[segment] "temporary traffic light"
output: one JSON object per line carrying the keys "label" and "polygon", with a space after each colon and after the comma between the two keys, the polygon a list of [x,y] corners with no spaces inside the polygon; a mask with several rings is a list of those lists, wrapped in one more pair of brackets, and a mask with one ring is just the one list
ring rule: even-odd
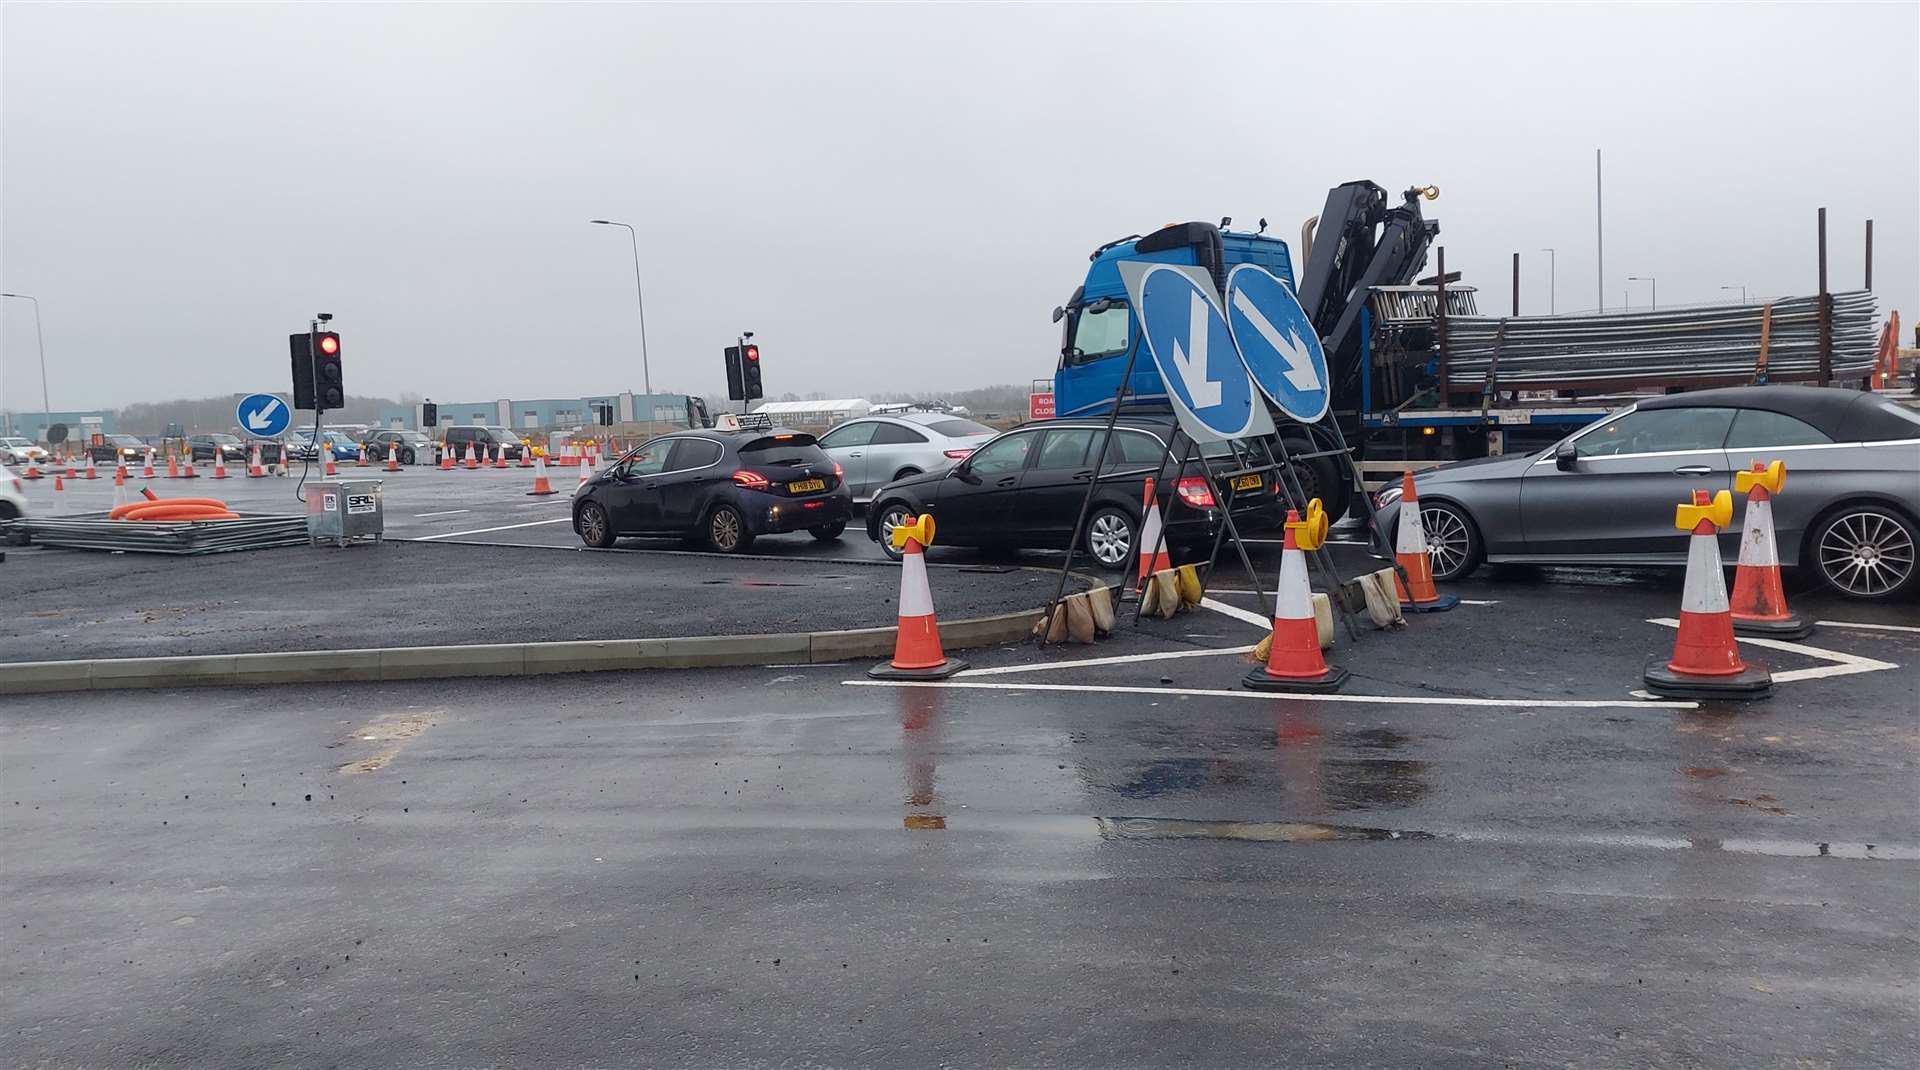
{"label": "temporary traffic light", "polygon": [[423,427],[432,428],[437,426],[437,404],[426,401],[421,407],[421,422]]}
{"label": "temporary traffic light", "polygon": [[742,374],[743,385],[742,398],[748,400],[763,397],[760,351],[757,345],[749,344],[742,349]]}
{"label": "temporary traffic light", "polygon": [[740,346],[729,346],[724,349],[729,400],[743,400],[748,396],[744,391],[744,378],[742,364],[742,351]]}
{"label": "temporary traffic light", "polygon": [[314,355],[311,332],[299,332],[289,336],[294,408],[310,410],[315,407]]}
{"label": "temporary traffic light", "polygon": [[316,407],[322,410],[337,410],[345,406],[340,336],[334,332],[324,331],[313,333],[314,384]]}

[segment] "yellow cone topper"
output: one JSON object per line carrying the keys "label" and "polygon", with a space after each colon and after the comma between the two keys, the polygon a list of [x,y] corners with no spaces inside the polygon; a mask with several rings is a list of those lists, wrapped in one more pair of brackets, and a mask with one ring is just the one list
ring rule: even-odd
{"label": "yellow cone topper", "polygon": [[1765,487],[1769,495],[1777,495],[1783,486],[1785,473],[1784,461],[1776,460],[1763,467],[1756,461],[1754,470],[1737,472],[1735,476],[1735,489],[1743,495],[1750,494],[1755,486]]}
{"label": "yellow cone topper", "polygon": [[1730,525],[1733,513],[1731,492],[1722,489],[1709,500],[1706,491],[1695,491],[1693,502],[1677,505],[1675,526],[1682,531],[1692,531],[1702,519],[1711,522],[1716,529],[1723,530]]}
{"label": "yellow cone topper", "polygon": [[934,542],[935,522],[931,514],[922,514],[912,520],[902,524],[894,529],[890,538],[893,548],[903,551],[909,538],[918,542],[923,548],[930,547]]}
{"label": "yellow cone topper", "polygon": [[1304,519],[1290,520],[1285,523],[1286,529],[1293,532],[1296,546],[1303,551],[1317,550],[1325,543],[1330,526],[1330,522],[1318,497],[1309,501]]}

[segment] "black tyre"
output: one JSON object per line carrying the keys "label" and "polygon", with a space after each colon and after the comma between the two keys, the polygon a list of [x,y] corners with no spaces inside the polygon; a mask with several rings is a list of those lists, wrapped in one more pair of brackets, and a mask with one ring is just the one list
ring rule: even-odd
{"label": "black tyre", "polygon": [[1811,567],[1827,585],[1843,596],[1861,600],[1880,600],[1895,597],[1914,589],[1916,568],[1916,548],[1920,541],[1914,522],[1897,510],[1873,502],[1843,505],[1820,519],[1810,534],[1803,564]]}
{"label": "black tyre", "polygon": [[710,513],[705,526],[705,541],[708,548],[715,553],[729,554],[745,552],[755,539],[747,530],[744,518],[732,505],[721,504]]}
{"label": "black tyre", "polygon": [[589,501],[581,505],[577,515],[576,527],[585,544],[597,548],[610,548],[615,544],[616,536],[609,517],[603,506],[596,502]]}
{"label": "black tyre", "polygon": [[[1330,519],[1336,521],[1345,517],[1352,504],[1351,481],[1343,476],[1343,467],[1335,457],[1317,457],[1306,460],[1293,461],[1289,466],[1307,499],[1319,498]],[[1284,434],[1283,441],[1290,457],[1319,452],[1322,448],[1306,435]]]}
{"label": "black tyre", "polygon": [[416,461],[416,455],[414,450],[410,448],[403,448],[400,452],[399,459],[399,463],[403,465],[413,465]]}
{"label": "black tyre", "polygon": [[812,527],[808,529],[810,535],[815,539],[821,541],[831,541],[839,539],[844,532],[847,525],[846,521],[840,520],[828,524]]}
{"label": "black tyre", "polygon": [[1435,579],[1444,582],[1470,575],[1484,560],[1484,544],[1471,517],[1459,507],[1440,500],[1421,500],[1420,514]]}
{"label": "black tyre", "polygon": [[1111,571],[1125,570],[1136,561],[1139,551],[1137,547],[1138,523],[1130,513],[1118,507],[1109,505],[1096,508],[1088,518],[1087,527],[1082,539],[1081,550],[1101,568]]}
{"label": "black tyre", "polygon": [[907,521],[913,514],[906,504],[897,500],[892,500],[879,505],[877,528],[880,547],[888,558],[898,561],[903,555],[903,551],[894,548],[891,541],[892,532]]}

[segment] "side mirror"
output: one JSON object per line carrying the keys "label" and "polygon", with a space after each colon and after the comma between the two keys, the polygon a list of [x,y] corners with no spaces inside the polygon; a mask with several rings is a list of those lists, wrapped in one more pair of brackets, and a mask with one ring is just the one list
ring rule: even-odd
{"label": "side mirror", "polygon": [[1579,454],[1576,445],[1572,442],[1562,442],[1555,447],[1554,456],[1557,469],[1563,471],[1572,471],[1576,469]]}
{"label": "side mirror", "polygon": [[971,485],[979,485],[982,481],[981,477],[974,473],[969,462],[963,460],[951,469],[949,474]]}
{"label": "side mirror", "polygon": [[1113,301],[1107,298],[1103,298],[1095,301],[1088,305],[1086,309],[1088,313],[1096,315],[1104,313],[1110,310],[1114,307]]}
{"label": "side mirror", "polygon": [[1066,311],[1064,307],[1056,306],[1052,311],[1051,316],[1052,322],[1057,324],[1064,318]]}

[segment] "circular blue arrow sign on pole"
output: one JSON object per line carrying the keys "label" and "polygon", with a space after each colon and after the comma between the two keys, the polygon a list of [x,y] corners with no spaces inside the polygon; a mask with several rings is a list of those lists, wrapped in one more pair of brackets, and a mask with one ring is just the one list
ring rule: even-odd
{"label": "circular blue arrow sign on pole", "polygon": [[1231,335],[1209,280],[1204,289],[1180,266],[1154,265],[1142,271],[1123,271],[1123,276],[1132,275],[1137,283],[1137,308],[1143,336],[1185,432],[1196,441],[1207,442],[1261,435],[1273,430],[1264,405],[1257,401],[1245,364],[1237,357]]}
{"label": "circular blue arrow sign on pole", "polygon": [[1331,382],[1321,341],[1298,299],[1282,280],[1257,265],[1241,264],[1228,275],[1226,320],[1234,342],[1251,378],[1282,412],[1303,423],[1315,423],[1326,414],[1330,401]]}
{"label": "circular blue arrow sign on pole", "polygon": [[269,394],[252,394],[242,399],[236,406],[236,424],[243,432],[256,437],[269,438],[276,437],[284,433],[290,425],[292,413],[287,404],[279,397]]}

